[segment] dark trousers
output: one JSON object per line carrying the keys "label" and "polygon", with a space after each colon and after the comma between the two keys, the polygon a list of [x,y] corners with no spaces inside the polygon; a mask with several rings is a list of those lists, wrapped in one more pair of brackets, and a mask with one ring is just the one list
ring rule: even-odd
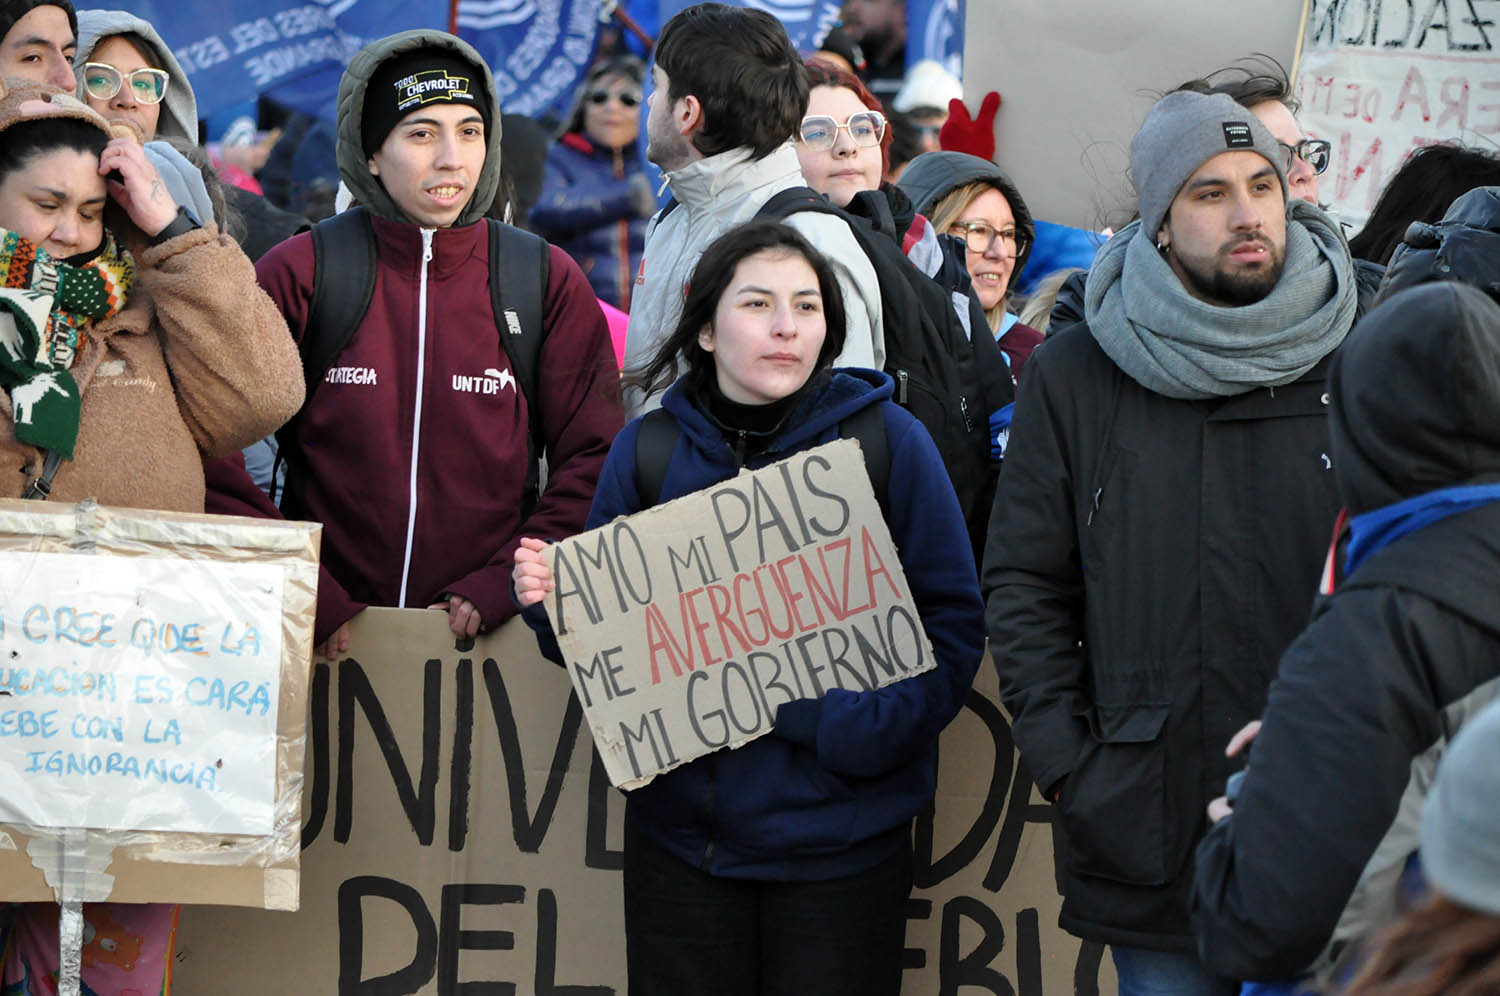
{"label": "dark trousers", "polygon": [[912,883],[912,853],[908,845],[876,866],[846,878],[806,882],[753,881],[712,876],[667,853],[626,822],[624,862],[625,921],[630,996],[896,996],[900,993],[905,929],[904,907]]}

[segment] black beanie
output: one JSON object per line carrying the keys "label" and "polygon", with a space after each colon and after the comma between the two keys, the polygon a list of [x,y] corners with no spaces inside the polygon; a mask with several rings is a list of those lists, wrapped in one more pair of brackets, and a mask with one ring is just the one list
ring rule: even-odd
{"label": "black beanie", "polygon": [[76,39],[77,31],[77,16],[72,3],[67,0],[0,0],[0,42],[7,35],[16,22],[36,7],[45,6],[55,6],[61,8],[67,15],[72,32]]}
{"label": "black beanie", "polygon": [[468,104],[478,109],[488,134],[492,125],[492,110],[489,106],[484,83],[473,65],[450,50],[442,49],[420,49],[398,54],[381,65],[372,75],[365,94],[361,122],[362,149],[367,157],[380,147],[389,134],[409,112],[425,105],[440,103]]}

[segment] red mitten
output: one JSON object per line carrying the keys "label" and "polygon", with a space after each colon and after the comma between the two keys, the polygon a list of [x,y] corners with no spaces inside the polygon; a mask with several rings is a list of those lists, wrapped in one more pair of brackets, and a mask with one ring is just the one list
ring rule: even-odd
{"label": "red mitten", "polygon": [[977,116],[971,119],[964,103],[958,99],[951,99],[949,105],[949,116],[939,132],[939,142],[942,150],[964,152],[993,162],[995,150],[994,120],[1002,102],[1001,95],[996,91],[990,91],[984,96]]}

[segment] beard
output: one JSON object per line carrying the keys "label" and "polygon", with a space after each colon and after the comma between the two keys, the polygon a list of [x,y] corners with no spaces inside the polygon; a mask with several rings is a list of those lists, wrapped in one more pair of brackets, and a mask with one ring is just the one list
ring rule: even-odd
{"label": "beard", "polygon": [[[1285,265],[1285,245],[1278,246],[1265,239],[1248,237],[1234,240],[1223,246],[1212,260],[1202,261],[1177,256],[1177,271],[1191,293],[1201,299],[1227,307],[1237,307],[1257,303],[1269,294],[1278,283]],[[1245,242],[1258,242],[1266,248],[1266,258],[1261,264],[1249,267],[1235,264],[1225,260],[1229,253]]]}

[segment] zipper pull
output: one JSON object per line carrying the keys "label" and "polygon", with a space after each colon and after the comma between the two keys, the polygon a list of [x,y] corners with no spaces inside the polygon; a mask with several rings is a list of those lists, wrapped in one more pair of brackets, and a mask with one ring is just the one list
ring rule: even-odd
{"label": "zipper pull", "polygon": [[747,431],[743,429],[738,430],[736,446],[735,444],[734,451],[737,470],[743,468],[745,464],[745,456],[747,441]]}
{"label": "zipper pull", "polygon": [[973,431],[973,424],[969,412],[969,408],[966,397],[960,396],[960,407],[963,417],[964,429],[967,434]]}
{"label": "zipper pull", "polygon": [[421,231],[423,246],[423,262],[427,263],[431,261],[433,256],[432,244],[435,230],[423,228]]}
{"label": "zipper pull", "polygon": [[1102,485],[1094,493],[1092,497],[1092,506],[1086,521],[1086,525],[1091,526],[1100,505],[1100,498],[1102,494]]}
{"label": "zipper pull", "polygon": [[909,377],[907,371],[898,369],[897,374],[898,387],[897,392],[897,402],[903,405],[907,404],[908,382]]}

